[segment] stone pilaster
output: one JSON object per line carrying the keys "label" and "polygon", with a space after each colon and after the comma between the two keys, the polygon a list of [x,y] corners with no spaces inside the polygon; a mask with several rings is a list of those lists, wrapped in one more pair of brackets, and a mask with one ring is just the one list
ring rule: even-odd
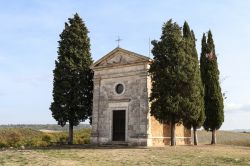
{"label": "stone pilaster", "polygon": [[93,83],[94,82],[93,98],[93,102],[92,119],[92,126],[91,139],[91,143],[94,144],[98,144],[99,142],[99,125],[98,127],[99,123],[98,124],[99,120],[99,110],[100,94],[100,89],[101,81],[101,77],[96,77],[96,75],[94,79]]}

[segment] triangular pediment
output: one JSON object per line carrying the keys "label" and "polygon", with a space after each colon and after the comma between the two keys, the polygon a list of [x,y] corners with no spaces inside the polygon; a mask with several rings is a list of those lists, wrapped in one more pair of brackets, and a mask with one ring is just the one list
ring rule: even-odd
{"label": "triangular pediment", "polygon": [[117,47],[106,55],[104,56],[93,64],[92,66],[93,68],[106,67],[120,65],[125,65],[142,62],[149,62],[150,60],[151,59],[147,57],[130,51]]}

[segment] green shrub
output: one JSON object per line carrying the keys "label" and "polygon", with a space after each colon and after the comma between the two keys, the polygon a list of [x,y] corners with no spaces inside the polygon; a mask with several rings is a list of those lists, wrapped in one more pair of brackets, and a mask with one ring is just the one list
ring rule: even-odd
{"label": "green shrub", "polygon": [[33,142],[32,147],[46,147],[50,145],[49,143],[41,140],[36,140],[34,141]]}
{"label": "green shrub", "polygon": [[27,139],[24,145],[24,146],[29,147],[30,147],[34,146],[35,142],[34,140],[36,139],[28,139],[28,141]]}
{"label": "green shrub", "polygon": [[51,138],[52,140],[51,136],[46,134],[47,135],[43,135],[42,137],[42,141],[50,143],[48,142],[51,142]]}
{"label": "green shrub", "polygon": [[90,136],[91,130],[89,129],[83,129],[75,131],[74,138],[74,144],[89,144],[90,142]]}
{"label": "green shrub", "polygon": [[59,139],[60,140],[56,142],[59,142],[61,144],[66,144],[67,140],[67,137],[65,136],[60,136]]}
{"label": "green shrub", "polygon": [[[0,148],[7,147],[13,147],[18,148],[22,146],[29,147],[43,147],[50,146],[56,144],[60,145],[68,143],[67,142],[68,132],[45,133],[31,129],[17,128],[10,128],[4,129],[0,128]],[[89,144],[90,142],[90,136],[91,130],[89,129],[80,129],[82,130],[78,130],[74,131],[74,144]]]}
{"label": "green shrub", "polygon": [[13,146],[17,144],[21,139],[21,135],[20,134],[16,132],[13,132],[9,134],[9,139],[7,141],[9,146]]}
{"label": "green shrub", "polygon": [[6,141],[2,140],[0,140],[0,148],[8,147],[8,145]]}

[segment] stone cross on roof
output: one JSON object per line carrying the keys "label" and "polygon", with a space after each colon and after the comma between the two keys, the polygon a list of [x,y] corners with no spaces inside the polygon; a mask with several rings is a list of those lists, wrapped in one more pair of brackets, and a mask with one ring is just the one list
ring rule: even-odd
{"label": "stone cross on roof", "polygon": [[119,45],[121,40],[122,40],[118,35],[118,39],[116,40],[118,44],[117,48],[118,47],[121,45]]}

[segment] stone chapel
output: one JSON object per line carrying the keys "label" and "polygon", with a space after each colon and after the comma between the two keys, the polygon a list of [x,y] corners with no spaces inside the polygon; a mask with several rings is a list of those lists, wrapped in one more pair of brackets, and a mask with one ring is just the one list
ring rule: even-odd
{"label": "stone chapel", "polygon": [[[92,124],[91,143],[96,144],[107,144],[124,143],[130,145],[153,146],[161,146],[170,144],[170,126],[165,124],[161,124],[152,116],[150,116],[150,105],[149,98],[151,90],[151,80],[148,71],[152,60],[148,57],[117,47],[92,65],[92,69],[94,70],[94,81],[93,104]],[[191,131],[182,125],[176,125],[176,144],[191,144]]]}

